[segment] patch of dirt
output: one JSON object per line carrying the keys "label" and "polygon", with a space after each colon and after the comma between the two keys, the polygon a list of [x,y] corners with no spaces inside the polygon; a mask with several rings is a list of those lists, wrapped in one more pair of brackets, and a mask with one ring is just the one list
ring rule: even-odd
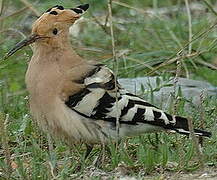
{"label": "patch of dirt", "polygon": [[164,180],[217,180],[217,168],[207,168],[193,172],[170,172],[166,171],[162,173],[157,172],[150,175],[146,175],[146,174],[142,169],[138,174],[130,175],[129,176],[130,173],[128,169],[121,166],[122,167],[118,167],[111,172],[104,172],[103,170],[93,167],[89,167],[85,169],[83,174],[82,175],[74,174],[71,175],[71,178],[79,180],[81,179],[85,180],[89,180],[92,177],[96,177],[101,179],[99,180],[108,180],[112,179],[117,180]]}

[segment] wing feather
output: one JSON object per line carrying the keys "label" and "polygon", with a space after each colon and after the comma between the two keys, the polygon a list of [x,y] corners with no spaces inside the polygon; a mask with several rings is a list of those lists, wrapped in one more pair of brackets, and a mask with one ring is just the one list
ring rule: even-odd
{"label": "wing feather", "polygon": [[156,126],[156,129],[162,128],[163,129],[175,130],[176,131],[183,134],[189,133],[187,119],[177,116],[172,116],[165,112],[159,109],[155,106],[149,103],[137,96],[128,92],[119,85],[118,82],[115,83],[114,75],[110,69],[105,66],[99,65],[95,65],[95,67],[77,82],[83,84],[85,88],[79,92],[71,96],[69,96],[68,100],[65,104],[69,107],[85,117],[90,118],[94,120],[101,120],[115,124],[117,115],[121,124],[134,125],[138,125],[142,123],[151,125]]}

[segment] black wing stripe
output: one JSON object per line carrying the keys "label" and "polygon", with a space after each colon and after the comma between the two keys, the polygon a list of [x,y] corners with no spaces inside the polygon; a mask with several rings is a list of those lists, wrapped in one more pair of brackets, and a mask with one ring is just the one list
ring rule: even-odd
{"label": "black wing stripe", "polygon": [[167,113],[163,113],[165,114],[167,118],[170,122],[173,121],[173,117]]}
{"label": "black wing stripe", "polygon": [[88,85],[87,84],[86,88],[93,88],[91,89],[97,88],[101,88],[102,86],[102,84],[100,83],[92,83]]}
{"label": "black wing stripe", "polygon": [[82,89],[84,90],[80,91],[77,93],[71,96],[70,95],[68,99],[65,103],[66,105],[71,108],[76,106],[81,100],[82,102],[82,100],[85,96],[91,92],[92,91],[90,91],[87,89]]}
{"label": "black wing stripe", "polygon": [[134,123],[144,121],[144,114],[146,110],[147,109],[138,108],[137,111],[134,116],[132,120],[132,122],[136,122]]}
{"label": "black wing stripe", "polygon": [[111,112],[106,108],[111,108],[113,106],[113,102],[114,104],[116,100],[113,96],[112,98],[107,92],[103,95],[103,97],[99,99],[98,105],[93,109],[93,112],[95,112],[95,114],[91,115],[91,118],[95,118],[104,119],[106,117],[106,113],[107,113]]}
{"label": "black wing stripe", "polygon": [[155,111],[153,110],[154,117],[155,119],[159,119],[161,116],[161,112]]}
{"label": "black wing stripe", "polygon": [[128,92],[124,94],[130,96],[135,97],[139,97],[136,95],[132,94]]}
{"label": "black wing stripe", "polygon": [[99,72],[102,68],[101,66],[97,66],[91,71],[87,73],[89,74],[85,74],[87,75],[83,78],[87,78],[90,77]]}
{"label": "black wing stripe", "polygon": [[113,73],[111,78],[112,79],[108,82],[104,84],[103,83],[103,88],[107,90],[111,90],[115,89],[115,79]]}
{"label": "black wing stripe", "polygon": [[134,107],[135,103],[131,100],[129,100],[127,104],[127,106],[126,106],[122,109],[120,117],[122,117],[127,114],[127,113],[130,109]]}
{"label": "black wing stripe", "polygon": [[115,89],[115,86],[114,79],[112,79],[106,83],[102,84],[103,83],[92,83],[86,86],[88,88],[94,88],[92,89],[97,88],[102,88],[106,90],[111,90]]}

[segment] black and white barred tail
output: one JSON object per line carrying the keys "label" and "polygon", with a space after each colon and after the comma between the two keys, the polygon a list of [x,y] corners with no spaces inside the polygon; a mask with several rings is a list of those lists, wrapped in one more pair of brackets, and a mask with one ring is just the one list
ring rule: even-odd
{"label": "black and white barred tail", "polygon": [[[167,128],[173,131],[173,130],[178,133],[186,135],[189,135],[190,133],[189,129],[188,120],[186,118],[178,116],[175,116],[176,122],[177,123],[173,126],[168,126],[164,128],[167,129]],[[194,129],[194,134],[197,136],[211,137],[211,133],[203,130],[198,129]]]}

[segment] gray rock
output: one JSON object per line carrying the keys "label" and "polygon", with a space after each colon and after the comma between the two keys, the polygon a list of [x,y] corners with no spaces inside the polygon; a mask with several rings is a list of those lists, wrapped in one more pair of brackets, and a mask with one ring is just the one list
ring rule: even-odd
{"label": "gray rock", "polygon": [[[166,109],[169,107],[170,103],[173,99],[174,95],[174,80],[173,78],[167,79],[160,77],[137,77],[139,78],[128,79],[130,78],[119,79],[119,82],[121,85],[132,93],[134,93],[138,95],[144,95],[146,99],[150,101],[150,94],[152,94],[153,99],[153,103],[164,109]],[[209,83],[207,82],[200,81],[183,78],[178,78],[176,93],[181,92],[181,98],[184,98],[186,101],[186,106],[185,104],[186,109],[189,105],[193,105],[197,106],[201,104],[201,97],[200,99],[201,93],[204,98],[208,97],[213,96],[217,98],[217,87],[215,87]]]}

